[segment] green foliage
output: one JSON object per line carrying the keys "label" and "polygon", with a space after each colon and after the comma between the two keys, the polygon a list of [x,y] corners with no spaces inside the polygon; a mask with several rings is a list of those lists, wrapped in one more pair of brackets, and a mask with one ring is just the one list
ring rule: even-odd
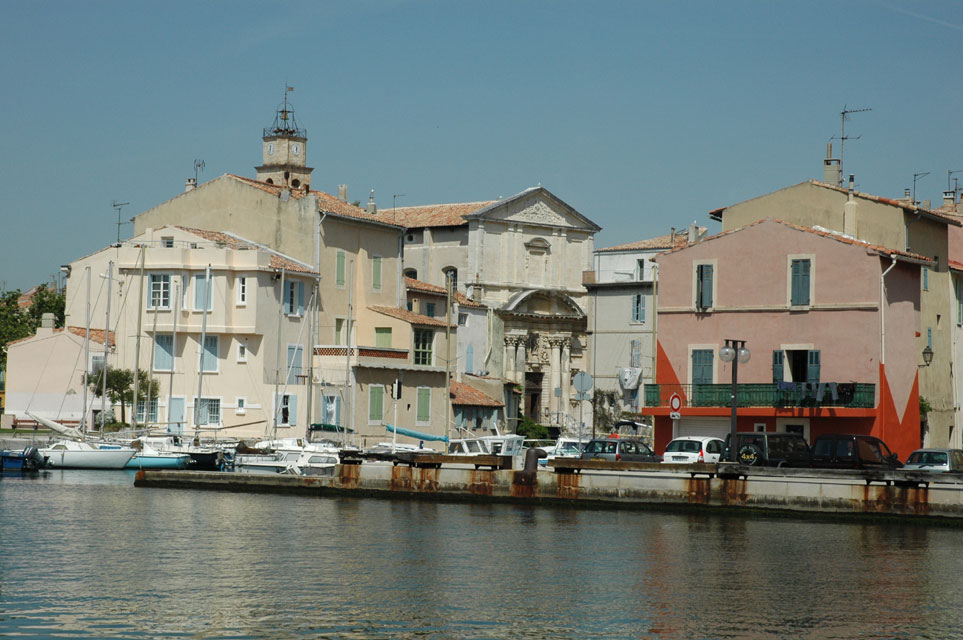
{"label": "green foliage", "polygon": [[[106,394],[111,403],[121,405],[121,418],[120,423],[126,424],[126,405],[133,405],[133,386],[134,374],[132,370],[108,367],[90,379],[90,390],[99,396],[104,389],[104,377],[106,373]],[[145,371],[140,370],[138,376],[138,403],[145,403],[149,393],[150,397],[156,398],[159,391],[159,384],[156,380],[149,377]]]}
{"label": "green foliage", "polygon": [[24,338],[32,336],[40,325],[43,313],[54,313],[56,327],[63,327],[65,319],[65,293],[59,293],[47,285],[40,285],[33,297],[31,305],[28,309],[20,309],[17,303],[21,294],[19,290],[7,291],[0,294],[0,369],[6,369],[7,352],[5,347],[11,342]]}
{"label": "green foliage", "polygon": [[920,420],[925,423],[927,420],[928,413],[932,410],[932,406],[925,397],[921,396],[919,398],[919,402]]}
{"label": "green foliage", "polygon": [[523,417],[516,428],[516,434],[521,435],[527,439],[547,439],[549,436],[548,427],[535,422],[527,417]]}
{"label": "green foliage", "polygon": [[618,399],[616,393],[617,392],[595,388],[593,392],[592,400],[593,414],[593,424],[595,433],[606,433],[612,428],[619,417],[620,413],[618,409]]}
{"label": "green foliage", "polygon": [[53,313],[55,320],[55,327],[60,328],[64,327],[65,319],[65,292],[58,293],[52,288],[48,286],[42,286],[35,293],[27,313],[33,324],[34,329],[40,326],[41,320],[44,313]]}

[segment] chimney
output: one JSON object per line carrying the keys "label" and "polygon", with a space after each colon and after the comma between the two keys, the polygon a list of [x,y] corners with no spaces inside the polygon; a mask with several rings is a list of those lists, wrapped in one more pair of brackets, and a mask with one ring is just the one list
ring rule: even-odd
{"label": "chimney", "polygon": [[857,212],[858,206],[854,196],[855,192],[855,183],[854,174],[849,174],[849,181],[848,197],[844,207],[844,224],[843,233],[851,237],[857,237]]}
{"label": "chimney", "polygon": [[345,184],[338,184],[338,199],[346,203],[348,199],[348,186]]}
{"label": "chimney", "polygon": [[197,184],[196,178],[187,178],[185,186],[185,192],[189,192],[196,188]]}
{"label": "chimney", "polygon": [[832,157],[832,142],[827,143],[827,154],[824,160],[824,171],[823,182],[834,185],[841,185],[842,178],[841,173],[840,159]]}
{"label": "chimney", "polygon": [[932,206],[931,200],[927,199],[922,201],[922,208],[926,210],[932,210]]}
{"label": "chimney", "polygon": [[41,319],[41,323],[36,332],[36,336],[49,336],[53,334],[55,325],[55,317],[53,313],[43,313]]}
{"label": "chimney", "polygon": [[915,204],[912,198],[911,191],[909,188],[905,188],[904,191],[904,195],[903,200],[909,203],[910,204]]}
{"label": "chimney", "polygon": [[943,191],[943,207],[945,210],[952,211],[955,206],[955,191],[951,190]]}
{"label": "chimney", "polygon": [[371,189],[368,202],[365,211],[370,214],[377,214],[377,207],[375,203],[374,196],[374,189]]}
{"label": "chimney", "polygon": [[688,226],[687,240],[688,244],[695,244],[698,240],[698,228],[695,220]]}

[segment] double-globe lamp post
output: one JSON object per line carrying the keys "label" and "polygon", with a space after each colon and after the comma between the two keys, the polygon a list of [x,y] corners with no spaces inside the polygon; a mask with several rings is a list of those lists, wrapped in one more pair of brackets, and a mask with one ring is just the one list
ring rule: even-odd
{"label": "double-globe lamp post", "polygon": [[725,339],[725,345],[719,349],[719,357],[724,362],[732,362],[731,410],[730,439],[730,461],[737,462],[737,443],[736,439],[737,429],[737,380],[739,363],[746,363],[750,360],[751,354],[749,349],[745,347],[746,340]]}

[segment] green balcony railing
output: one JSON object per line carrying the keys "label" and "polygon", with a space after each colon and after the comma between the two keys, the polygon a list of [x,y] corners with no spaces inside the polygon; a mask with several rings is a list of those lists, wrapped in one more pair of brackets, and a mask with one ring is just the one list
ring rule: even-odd
{"label": "green balcony railing", "polygon": [[[875,408],[875,383],[830,383],[815,384],[793,383],[737,384],[737,407],[763,407],[786,408],[804,407],[815,408],[826,407]],[[681,384],[677,385],[646,385],[644,391],[646,407],[667,407],[671,396],[676,392],[684,398],[684,406],[695,407],[731,407],[732,384]]]}

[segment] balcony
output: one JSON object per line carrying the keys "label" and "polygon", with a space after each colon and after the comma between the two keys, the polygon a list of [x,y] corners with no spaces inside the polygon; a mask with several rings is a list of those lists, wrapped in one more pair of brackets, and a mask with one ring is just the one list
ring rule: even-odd
{"label": "balcony", "polygon": [[[739,407],[807,408],[839,407],[844,408],[875,408],[875,383],[833,383],[827,382],[818,384],[794,383],[737,384],[737,403]],[[669,407],[669,397],[676,393],[684,398],[684,407],[731,407],[731,384],[680,384],[676,385],[645,385],[645,407]]]}

